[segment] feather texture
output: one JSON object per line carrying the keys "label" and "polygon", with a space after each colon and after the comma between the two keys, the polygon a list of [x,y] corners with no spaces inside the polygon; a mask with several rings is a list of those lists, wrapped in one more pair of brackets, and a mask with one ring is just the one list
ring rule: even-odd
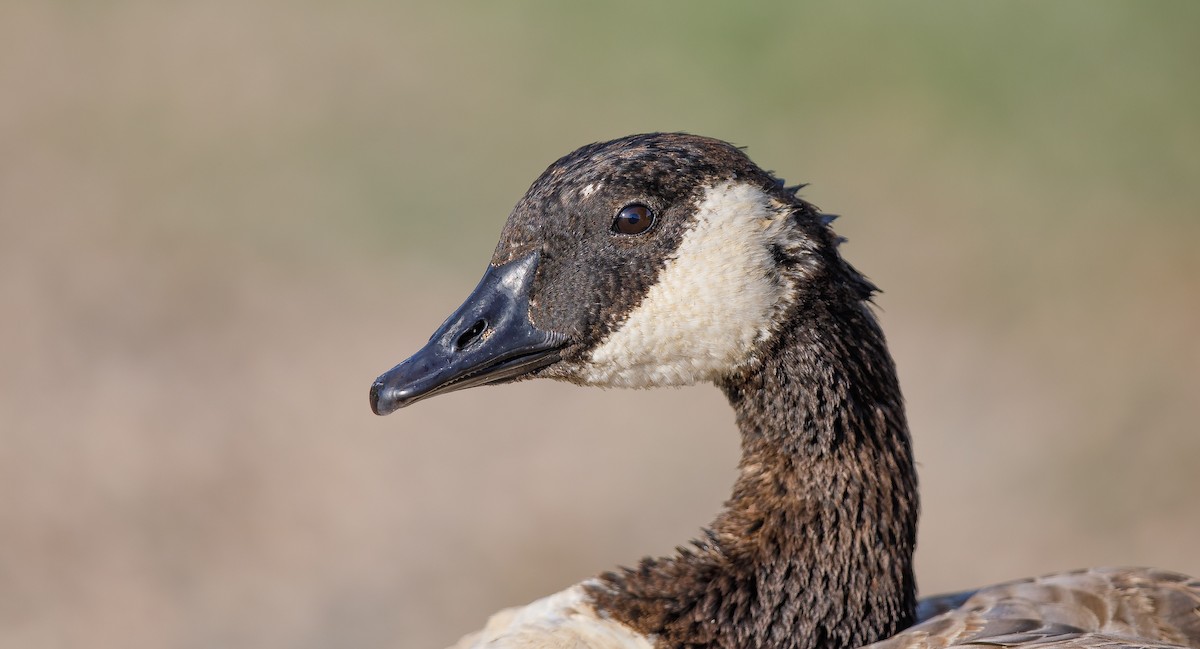
{"label": "feather texture", "polygon": [[[1200,581],[1177,573],[1143,568],[1097,568],[1015,581],[974,591],[961,605],[933,616],[888,639],[868,646],[872,649],[941,649],[947,647],[1058,647],[1071,648],[1136,647],[1200,647]],[[930,609],[938,607],[938,601],[961,600],[962,594],[932,599]]]}
{"label": "feather texture", "polygon": [[[422,394],[535,376],[609,387],[650,387],[712,382],[724,392],[737,414],[743,453],[732,497],[700,540],[670,556],[644,559],[635,567],[613,571],[533,603],[496,614],[480,632],[462,638],[455,649],[639,649],[683,647],[725,649],[943,649],[949,647],[1200,648],[1200,581],[1154,569],[1092,569],[1017,581],[918,601],[912,563],[919,506],[915,464],[896,370],[870,303],[876,287],[842,258],[833,219],[796,195],[798,190],[758,167],[741,151],[721,141],[681,134],[646,134],[585,146],[550,165],[513,209],[490,265],[506,279],[502,290],[484,281],[459,312],[482,315],[450,318],[425,349],[378,380],[371,393],[375,412],[389,412]],[[632,205],[656,220],[632,237],[613,229],[614,216]]]}

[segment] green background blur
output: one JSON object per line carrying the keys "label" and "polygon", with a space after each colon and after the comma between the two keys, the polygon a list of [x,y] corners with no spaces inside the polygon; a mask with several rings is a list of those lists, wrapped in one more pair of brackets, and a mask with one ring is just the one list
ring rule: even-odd
{"label": "green background blur", "polygon": [[731,413],[712,387],[646,392],[595,391],[539,382],[453,394],[379,420],[367,410],[372,378],[416,349],[477,282],[508,210],[545,165],[579,145],[635,132],[678,129],[731,140],[791,182],[812,182],[804,196],[841,218],[847,256],[886,290],[877,302],[902,374],[922,477],[924,516],[917,568],[924,593],[1089,565],[1146,564],[1200,573],[1200,2],[606,3],[184,2],[5,2],[0,5],[0,614],[0,647],[439,647],[482,625],[487,615],[688,540],[714,515],[733,480],[738,448]]}

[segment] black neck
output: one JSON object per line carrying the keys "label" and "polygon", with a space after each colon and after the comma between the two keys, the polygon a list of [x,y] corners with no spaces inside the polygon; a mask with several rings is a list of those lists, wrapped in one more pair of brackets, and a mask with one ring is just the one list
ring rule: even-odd
{"label": "black neck", "polygon": [[742,436],[741,472],[727,506],[695,549],[670,558],[644,559],[637,568],[604,575],[591,592],[601,611],[658,640],[660,646],[767,647],[786,649],[839,649],[858,647],[887,637],[912,623],[916,598],[912,562],[918,514],[918,500],[911,446],[895,369],[878,326],[865,304],[857,300],[819,301],[798,305],[793,326],[777,335],[758,366],[720,384],[735,409]]}

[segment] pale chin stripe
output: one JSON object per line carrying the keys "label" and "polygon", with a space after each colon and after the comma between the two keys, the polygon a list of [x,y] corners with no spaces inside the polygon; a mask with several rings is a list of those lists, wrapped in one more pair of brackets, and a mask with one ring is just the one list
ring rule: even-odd
{"label": "pale chin stripe", "polygon": [[772,257],[771,244],[783,238],[789,211],[759,188],[743,183],[724,183],[709,189],[698,203],[694,226],[684,235],[674,258],[670,259],[641,303],[581,366],[577,377],[586,384],[613,387],[677,386],[715,380],[746,363],[756,346],[770,334],[772,321],[791,294]]}

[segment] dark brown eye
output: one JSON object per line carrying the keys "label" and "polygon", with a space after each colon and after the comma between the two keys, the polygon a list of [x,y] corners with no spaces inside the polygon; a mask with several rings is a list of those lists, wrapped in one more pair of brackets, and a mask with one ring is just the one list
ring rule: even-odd
{"label": "dark brown eye", "polygon": [[632,235],[640,234],[648,230],[655,223],[655,218],[651,209],[644,205],[638,204],[631,204],[622,208],[615,218],[611,227],[612,231],[619,234]]}

